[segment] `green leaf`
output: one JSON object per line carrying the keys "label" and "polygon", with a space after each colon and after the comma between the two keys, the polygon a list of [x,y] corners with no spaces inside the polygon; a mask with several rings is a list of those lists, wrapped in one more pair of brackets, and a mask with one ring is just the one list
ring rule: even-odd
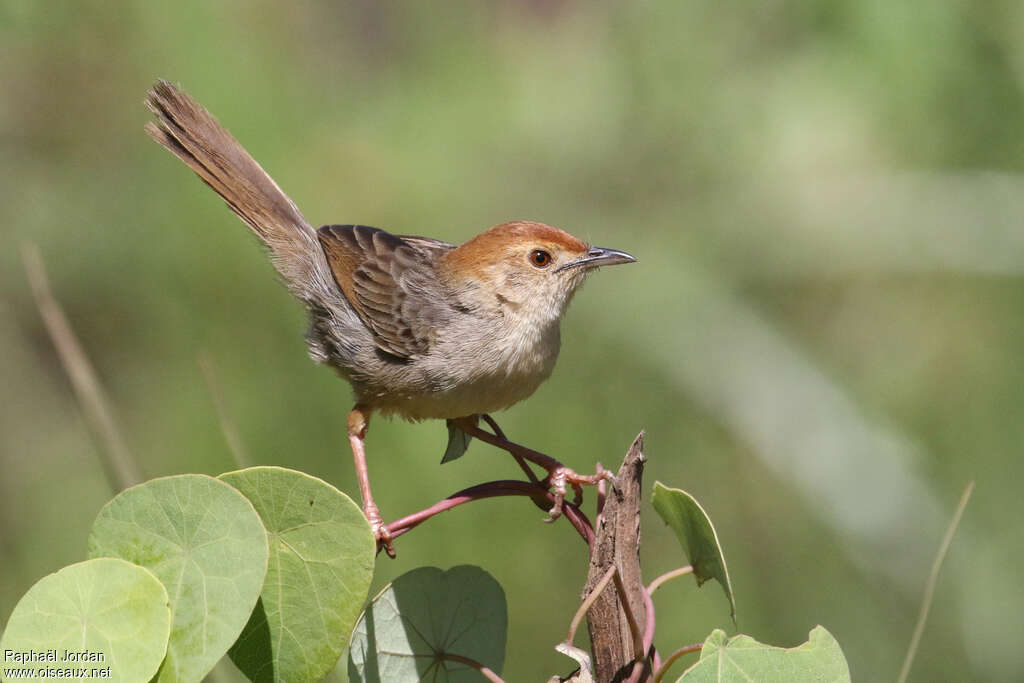
{"label": "green leaf", "polygon": [[700,659],[677,680],[682,683],[702,683],[706,682],[725,683],[732,681],[767,683],[849,683],[850,677],[848,666],[838,643],[824,627],[818,625],[810,632],[808,642],[794,648],[787,649],[764,645],[745,635],[739,635],[727,640],[724,631],[715,630],[704,643]]}
{"label": "green leaf", "polygon": [[[47,668],[61,670],[60,678],[82,681],[101,677],[116,681],[141,683],[152,678],[164,657],[170,630],[170,613],[167,591],[154,574],[143,568],[119,559],[105,558],[91,560],[68,566],[38,581],[20,600],[11,615],[0,643],[3,664],[0,673],[17,668],[39,670]],[[32,656],[45,658],[41,661],[28,661]],[[88,672],[69,672],[68,669],[84,669]],[[65,660],[65,652],[71,653],[73,658]],[[32,677],[45,677],[41,672]],[[12,675],[2,680],[15,680]]]}
{"label": "green leaf", "polygon": [[326,482],[304,473],[277,467],[256,467],[220,475],[222,480],[235,487],[253,503],[269,534],[270,562],[260,601],[230,655],[235,664],[253,681],[317,681],[329,672],[340,658],[367,597],[373,573],[376,542],[365,516],[355,502]]}
{"label": "green leaf", "polygon": [[444,464],[458,458],[465,454],[473,438],[467,434],[456,425],[455,421],[448,419],[446,423],[448,434],[448,440],[445,453],[440,464]]}
{"label": "green leaf", "polygon": [[412,683],[420,681],[481,681],[481,675],[465,664],[445,659],[445,653],[466,657],[500,673],[504,661],[507,620],[504,592],[495,579],[478,567],[463,565],[445,571],[432,567],[418,568],[400,576],[375,597],[356,627],[349,652],[348,672],[350,680],[369,683]]}
{"label": "green leaf", "polygon": [[166,657],[156,680],[165,683],[199,681],[208,673],[241,633],[259,596],[267,568],[268,547],[266,533],[252,504],[234,488],[210,476],[190,474],[152,480],[124,491],[103,507],[94,523],[89,540],[90,557],[116,556],[150,569],[162,581],[171,600],[172,626]]}
{"label": "green leaf", "polygon": [[652,498],[652,505],[665,522],[674,530],[693,568],[695,577],[699,586],[713,577],[720,584],[729,602],[731,618],[735,621],[736,609],[734,597],[724,557],[714,528],[707,514],[696,500],[689,494],[681,490],[667,487],[656,481]]}

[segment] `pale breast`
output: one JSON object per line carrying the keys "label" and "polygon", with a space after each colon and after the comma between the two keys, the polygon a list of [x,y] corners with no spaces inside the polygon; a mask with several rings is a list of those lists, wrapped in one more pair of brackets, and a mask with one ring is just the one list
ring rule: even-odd
{"label": "pale breast", "polygon": [[520,333],[513,337],[499,334],[480,335],[469,332],[459,337],[452,335],[440,340],[430,355],[390,372],[389,387],[364,388],[374,397],[367,402],[382,413],[393,413],[412,420],[453,418],[502,410],[528,397],[550,376],[557,359],[560,342],[558,324],[534,328],[532,333]]}

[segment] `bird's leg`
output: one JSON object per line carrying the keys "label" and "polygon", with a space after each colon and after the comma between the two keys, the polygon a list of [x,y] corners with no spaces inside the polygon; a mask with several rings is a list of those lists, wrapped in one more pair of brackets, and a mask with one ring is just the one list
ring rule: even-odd
{"label": "bird's leg", "polygon": [[569,487],[573,489],[577,503],[582,499],[582,485],[595,485],[602,481],[613,479],[613,474],[599,465],[594,475],[582,475],[567,467],[554,458],[515,443],[508,440],[494,419],[485,413],[481,418],[494,430],[493,434],[481,429],[470,419],[461,419],[457,421],[458,426],[468,434],[512,454],[534,482],[539,483],[524,461],[531,461],[549,472],[545,482],[550,487],[555,497],[555,501],[549,512],[549,520],[554,520],[562,514],[563,503]]}
{"label": "bird's leg", "polygon": [[390,558],[396,557],[391,535],[384,523],[379,510],[373,499],[370,485],[364,445],[371,411],[365,406],[357,404],[348,415],[347,424],[350,445],[353,453],[354,461],[363,507],[364,514],[369,522],[378,544],[378,549],[382,546]]}

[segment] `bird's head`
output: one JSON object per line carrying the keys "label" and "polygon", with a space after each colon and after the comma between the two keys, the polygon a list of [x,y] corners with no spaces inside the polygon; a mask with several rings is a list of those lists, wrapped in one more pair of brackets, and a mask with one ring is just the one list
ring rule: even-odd
{"label": "bird's head", "polygon": [[448,253],[442,266],[445,276],[462,287],[471,289],[474,297],[489,307],[496,307],[504,312],[522,315],[540,321],[555,321],[560,319],[573,295],[589,273],[601,266],[635,262],[635,257],[622,251],[590,246],[566,232],[542,223],[518,221],[499,225],[477,236]]}

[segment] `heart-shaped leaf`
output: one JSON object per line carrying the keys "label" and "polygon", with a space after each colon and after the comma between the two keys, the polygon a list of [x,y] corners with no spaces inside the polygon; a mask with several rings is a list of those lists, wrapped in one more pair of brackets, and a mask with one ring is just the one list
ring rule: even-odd
{"label": "heart-shaped leaf", "polygon": [[824,627],[818,625],[810,632],[808,641],[800,646],[788,649],[765,645],[744,634],[728,639],[723,631],[715,630],[704,643],[700,659],[678,679],[678,683],[726,683],[732,681],[747,683],[754,681],[761,683],[849,683],[850,677],[848,666],[838,643]]}
{"label": "heart-shaped leaf", "polygon": [[463,565],[445,571],[432,567],[418,568],[400,576],[375,597],[358,623],[350,646],[348,671],[350,680],[369,683],[414,683],[425,680],[479,682],[482,675],[464,660],[471,660],[499,674],[504,661],[507,626],[506,604],[503,590],[494,578],[478,567]]}
{"label": "heart-shaped leaf", "polygon": [[160,683],[201,681],[234,642],[248,620],[262,588],[267,568],[268,549],[266,532],[252,504],[234,488],[214,478],[203,475],[189,474],[153,480],[123,491],[102,509],[93,525],[89,541],[90,557],[119,557],[149,569],[162,581],[170,597],[173,620],[166,658],[157,679]]}
{"label": "heart-shaped leaf", "polygon": [[714,528],[707,514],[696,500],[689,494],[682,490],[667,487],[656,481],[652,498],[652,505],[665,522],[673,529],[689,560],[695,577],[699,586],[713,577],[720,584],[729,602],[731,618],[735,621],[736,609],[734,597],[724,557]]}
{"label": "heart-shaped leaf", "polygon": [[0,643],[3,665],[0,671],[5,681],[23,678],[105,679],[133,683],[142,683],[152,678],[163,660],[169,636],[171,619],[167,592],[155,575],[146,569],[120,559],[102,558],[71,565],[38,581],[19,601],[10,617]]}
{"label": "heart-shaped leaf", "polygon": [[220,475],[221,479],[235,487],[253,503],[270,537],[270,561],[261,599],[237,643],[229,650],[232,659],[251,681],[318,681],[332,669],[342,654],[366,599],[373,574],[376,542],[365,516],[354,502],[328,483],[304,473],[278,467],[256,467]]}

